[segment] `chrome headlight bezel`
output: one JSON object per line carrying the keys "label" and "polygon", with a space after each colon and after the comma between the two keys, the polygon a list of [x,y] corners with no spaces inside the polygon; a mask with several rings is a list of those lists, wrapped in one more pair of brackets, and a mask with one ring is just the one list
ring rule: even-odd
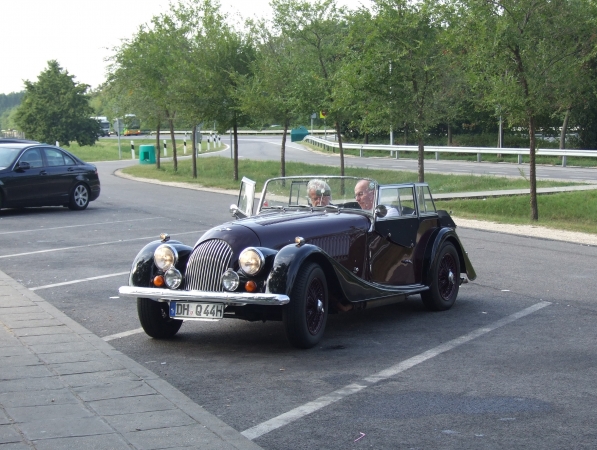
{"label": "chrome headlight bezel", "polygon": [[241,252],[238,259],[239,266],[243,273],[249,276],[253,276],[257,275],[261,271],[264,266],[265,258],[262,252],[258,249],[254,247],[248,247]]}
{"label": "chrome headlight bezel", "polygon": [[153,255],[154,263],[160,270],[166,272],[175,266],[178,260],[178,253],[176,249],[172,246],[168,244],[162,244],[156,248]]}

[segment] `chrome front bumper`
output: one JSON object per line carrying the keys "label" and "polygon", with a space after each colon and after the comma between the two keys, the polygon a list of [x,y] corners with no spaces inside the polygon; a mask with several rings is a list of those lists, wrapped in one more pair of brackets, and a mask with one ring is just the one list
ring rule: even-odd
{"label": "chrome front bumper", "polygon": [[231,306],[258,305],[265,305],[280,306],[289,303],[289,296],[278,294],[226,292],[213,292],[193,290],[188,291],[153,288],[147,288],[132,286],[123,286],[119,288],[119,294],[124,297],[142,298],[146,298],[158,301],[210,302],[211,303],[221,303]]}

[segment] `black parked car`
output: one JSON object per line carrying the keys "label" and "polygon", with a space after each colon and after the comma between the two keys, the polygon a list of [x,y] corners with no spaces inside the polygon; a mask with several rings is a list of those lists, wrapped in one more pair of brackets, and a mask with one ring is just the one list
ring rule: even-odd
{"label": "black parked car", "polygon": [[134,260],[128,284],[118,290],[122,296],[136,298],[140,322],[147,334],[155,338],[167,338],[175,335],[184,320],[218,320],[224,318],[283,321],[289,341],[297,347],[308,348],[317,344],[323,335],[328,313],[345,313],[402,301],[412,295],[420,295],[424,304],[431,310],[447,310],[455,303],[461,282],[476,279],[476,274],[455,230],[456,226],[447,212],[436,209],[427,184],[419,183],[380,185],[374,180],[348,177],[287,177],[271,179],[266,182],[254,215],[254,182],[243,178],[238,203],[230,208],[237,220],[210,229],[192,247],[173,240],[166,234],[145,246]]}
{"label": "black parked car", "polygon": [[65,150],[58,147],[32,142],[15,142],[13,143],[0,143],[0,208],[39,206],[66,206],[74,210],[82,210],[88,207],[89,202],[97,199],[100,194],[100,183],[96,167],[81,160]]}

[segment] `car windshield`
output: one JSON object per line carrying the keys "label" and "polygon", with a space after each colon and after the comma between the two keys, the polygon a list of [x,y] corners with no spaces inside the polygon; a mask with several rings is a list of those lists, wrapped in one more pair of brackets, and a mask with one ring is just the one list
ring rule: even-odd
{"label": "car windshield", "polygon": [[17,156],[21,148],[5,147],[0,147],[0,169],[4,169],[12,164]]}
{"label": "car windshield", "polygon": [[260,211],[272,209],[291,209],[318,208],[341,209],[347,208],[357,210],[364,210],[373,213],[375,194],[378,185],[374,180],[350,177],[305,176],[307,177],[290,177],[270,179],[265,183],[260,206]]}

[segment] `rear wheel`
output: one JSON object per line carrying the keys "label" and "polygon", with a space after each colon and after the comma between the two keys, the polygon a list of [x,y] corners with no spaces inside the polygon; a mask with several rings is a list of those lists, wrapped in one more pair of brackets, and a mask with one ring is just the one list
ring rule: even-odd
{"label": "rear wheel", "polygon": [[137,298],[137,309],[140,322],[146,334],[153,338],[160,339],[172,338],[179,330],[182,324],[182,320],[176,320],[169,317],[168,303],[158,302],[149,299],[141,298]]}
{"label": "rear wheel", "polygon": [[429,290],[421,293],[421,297],[424,304],[428,309],[435,311],[442,311],[450,309],[456,300],[458,294],[460,281],[460,263],[457,251],[452,243],[447,242],[442,245],[435,263],[430,269],[430,281]]}
{"label": "rear wheel", "polygon": [[322,338],[327,320],[328,308],[328,289],[324,272],[318,264],[310,263],[301,269],[291,293],[289,304],[285,306],[283,317],[288,339],[293,346],[300,348],[310,348],[316,345]]}
{"label": "rear wheel", "polygon": [[70,196],[69,205],[70,210],[82,210],[86,209],[89,203],[89,199],[90,195],[89,188],[85,184],[81,183],[76,185],[72,192]]}

